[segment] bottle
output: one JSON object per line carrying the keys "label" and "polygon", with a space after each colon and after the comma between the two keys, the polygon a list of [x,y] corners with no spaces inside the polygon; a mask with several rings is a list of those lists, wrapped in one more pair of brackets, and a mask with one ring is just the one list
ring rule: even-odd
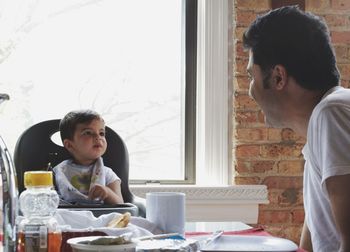
{"label": "bottle", "polygon": [[59,229],[57,221],[53,216],[57,209],[59,202],[59,198],[57,192],[53,189],[53,176],[51,171],[32,171],[24,173],[24,186],[27,189],[20,194],[19,201],[20,210],[24,217],[18,224],[18,235],[17,252],[60,252],[62,237],[61,231]]}

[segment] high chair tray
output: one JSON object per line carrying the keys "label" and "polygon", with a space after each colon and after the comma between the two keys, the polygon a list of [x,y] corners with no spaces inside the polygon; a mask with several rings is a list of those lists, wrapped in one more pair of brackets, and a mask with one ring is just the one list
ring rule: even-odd
{"label": "high chair tray", "polygon": [[99,204],[100,205],[94,204],[84,204],[86,203],[82,204],[76,205],[78,204],[70,205],[61,205],[58,207],[62,209],[77,210],[87,210],[92,211],[95,217],[97,217],[103,214],[108,214],[112,212],[116,212],[121,213],[129,212],[133,216],[138,216],[138,208],[133,204],[129,203],[117,204],[113,205]]}

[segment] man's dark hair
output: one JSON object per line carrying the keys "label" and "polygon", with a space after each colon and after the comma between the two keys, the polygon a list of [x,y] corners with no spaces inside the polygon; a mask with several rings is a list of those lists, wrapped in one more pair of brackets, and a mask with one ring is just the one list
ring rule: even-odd
{"label": "man's dark hair", "polygon": [[339,84],[340,75],[336,65],[335,55],[330,40],[329,32],[327,27],[323,20],[312,14],[301,11],[297,6],[286,6],[271,11],[258,17],[248,28],[243,35],[243,44],[245,49],[251,49],[253,54],[253,62],[261,67],[262,71],[266,75],[275,65],[280,64],[284,66],[289,74],[297,81],[299,85],[308,90],[320,90],[325,91]]}
{"label": "man's dark hair", "polygon": [[96,119],[101,120],[103,120],[101,116],[96,112],[91,110],[75,110],[77,111],[72,111],[65,115],[63,119],[60,120],[59,128],[62,141],[62,142],[66,139],[73,140],[74,133],[78,124],[82,124],[89,123],[94,120]]}

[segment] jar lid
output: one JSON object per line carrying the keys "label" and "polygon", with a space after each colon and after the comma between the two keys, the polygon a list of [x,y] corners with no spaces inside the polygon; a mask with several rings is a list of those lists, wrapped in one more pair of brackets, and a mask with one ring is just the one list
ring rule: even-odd
{"label": "jar lid", "polygon": [[51,171],[28,171],[24,173],[24,185],[25,187],[36,186],[53,186],[53,175]]}

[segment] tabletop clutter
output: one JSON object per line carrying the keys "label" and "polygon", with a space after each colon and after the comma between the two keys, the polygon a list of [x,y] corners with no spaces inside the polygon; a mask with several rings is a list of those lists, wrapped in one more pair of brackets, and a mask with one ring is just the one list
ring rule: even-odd
{"label": "tabletop clutter", "polygon": [[178,251],[198,251],[194,240],[184,238],[185,216],[185,195],[181,193],[153,193],[147,194],[146,201],[147,209],[147,218],[131,216],[129,212],[121,213],[114,212],[95,217],[91,211],[63,209],[58,209],[59,201],[59,196],[53,188],[53,176],[51,171],[32,171],[24,173],[24,183],[26,190],[21,193],[19,199],[19,204],[21,215],[17,217],[16,222],[18,229],[17,252],[56,252],[113,251],[159,251],[164,249]]}
{"label": "tabletop clutter", "polygon": [[138,252],[179,251],[192,252],[201,251],[205,252],[214,251],[299,251],[297,245],[286,239],[269,236],[263,237],[254,235],[250,236],[231,235],[221,230],[203,235],[186,233],[185,238],[185,194],[177,192],[152,192],[146,194],[146,218],[133,216],[128,212],[121,213],[113,212],[96,217],[92,211],[82,210],[58,209],[59,201],[59,196],[53,188],[53,174],[49,171],[32,171],[24,173],[24,183],[26,190],[19,195],[19,205],[21,213],[16,219],[17,230],[15,251],[20,252],[87,252],[91,251],[100,252]]}

